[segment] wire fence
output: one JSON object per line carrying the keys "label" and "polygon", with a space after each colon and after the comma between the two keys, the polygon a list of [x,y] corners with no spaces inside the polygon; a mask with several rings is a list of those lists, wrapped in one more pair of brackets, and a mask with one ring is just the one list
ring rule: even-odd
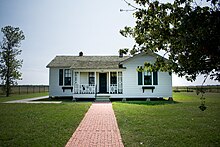
{"label": "wire fence", "polygon": [[[12,86],[12,89],[11,94],[23,94],[28,93],[26,94],[31,93],[35,93],[48,92],[49,90],[49,86],[47,85],[14,85],[16,86]],[[0,94],[4,94],[3,89],[3,85],[0,85]]]}
{"label": "wire fence", "polygon": [[215,93],[220,93],[220,85],[207,85],[203,86],[199,85],[201,86],[174,86],[173,88],[173,92],[195,92],[199,90],[202,90],[206,92]]}

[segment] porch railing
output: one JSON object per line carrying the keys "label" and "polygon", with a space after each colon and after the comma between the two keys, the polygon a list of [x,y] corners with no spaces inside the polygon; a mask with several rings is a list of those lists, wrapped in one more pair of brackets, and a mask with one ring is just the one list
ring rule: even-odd
{"label": "porch railing", "polygon": [[111,94],[117,94],[117,84],[110,84],[110,90],[109,90]]}
{"label": "porch railing", "polygon": [[77,94],[95,94],[95,90],[96,92],[95,88],[95,84],[75,84],[74,89],[74,93]]}
{"label": "porch railing", "polygon": [[[97,85],[93,84],[75,84],[74,87],[74,93],[77,94],[97,94]],[[116,84],[110,84],[109,91],[110,94],[117,94],[118,92],[118,85]]]}

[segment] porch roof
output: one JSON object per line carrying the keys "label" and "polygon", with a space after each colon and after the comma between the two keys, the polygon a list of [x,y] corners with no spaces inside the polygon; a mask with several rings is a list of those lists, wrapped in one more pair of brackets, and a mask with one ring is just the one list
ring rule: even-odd
{"label": "porch roof", "polygon": [[52,68],[58,67],[62,67],[76,69],[118,69],[119,67],[119,63],[131,57],[129,56],[120,57],[118,56],[57,56],[47,65],[47,69],[48,68],[54,67]]}

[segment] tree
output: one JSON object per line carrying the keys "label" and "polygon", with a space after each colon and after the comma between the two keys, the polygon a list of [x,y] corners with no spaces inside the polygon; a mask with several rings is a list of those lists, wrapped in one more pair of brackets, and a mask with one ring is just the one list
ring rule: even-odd
{"label": "tree", "polygon": [[6,26],[5,27],[1,29],[1,30],[3,34],[3,39],[0,45],[1,45],[0,56],[0,75],[2,82],[4,91],[5,91],[7,97],[8,97],[11,91],[11,86],[17,83],[16,80],[20,80],[21,78],[21,73],[19,70],[22,66],[23,60],[15,58],[18,56],[16,55],[20,55],[22,51],[19,49],[21,42],[21,41],[25,39],[25,37],[23,33],[18,27]]}
{"label": "tree", "polygon": [[149,51],[156,52],[163,50],[168,57],[168,61],[162,58],[158,58],[154,64],[144,63],[147,68],[152,70],[171,71],[181,77],[185,76],[187,80],[194,81],[198,75],[205,75],[205,81],[208,77],[215,80],[220,81],[220,11],[219,13],[220,5],[220,0],[207,0],[209,6],[198,5],[194,0],[174,0],[173,3],[161,3],[156,0],[151,1],[149,0],[134,0],[136,4],[134,5],[124,0],[133,10],[133,14],[136,20],[136,25],[133,27],[126,27],[119,32],[124,36],[134,38],[136,43],[131,51],[133,54],[138,52]]}

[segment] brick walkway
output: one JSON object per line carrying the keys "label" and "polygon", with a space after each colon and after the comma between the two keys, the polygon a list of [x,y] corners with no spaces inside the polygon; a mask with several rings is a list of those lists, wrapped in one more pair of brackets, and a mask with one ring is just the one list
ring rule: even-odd
{"label": "brick walkway", "polygon": [[93,103],[78,127],[71,137],[66,145],[66,147],[124,147],[120,134],[117,123],[111,103]]}

